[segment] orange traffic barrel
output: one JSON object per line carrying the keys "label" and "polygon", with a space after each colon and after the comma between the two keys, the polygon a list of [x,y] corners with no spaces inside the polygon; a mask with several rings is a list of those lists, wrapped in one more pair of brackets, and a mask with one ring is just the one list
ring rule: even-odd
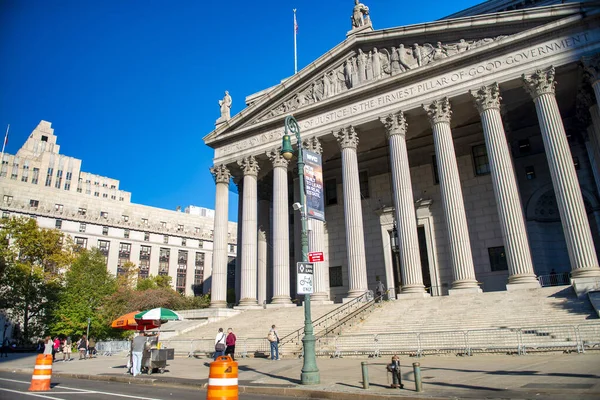
{"label": "orange traffic barrel", "polygon": [[28,390],[31,391],[48,391],[51,389],[50,387],[52,371],[52,354],[41,354],[37,356],[35,365],[32,377],[31,385]]}
{"label": "orange traffic barrel", "polygon": [[215,361],[210,364],[210,368],[208,384],[207,400],[238,400],[238,363],[233,361],[231,357],[229,355],[218,357]]}

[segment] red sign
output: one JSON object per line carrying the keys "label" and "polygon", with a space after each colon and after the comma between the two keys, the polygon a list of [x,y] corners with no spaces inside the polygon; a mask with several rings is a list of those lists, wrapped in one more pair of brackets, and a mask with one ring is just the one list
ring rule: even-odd
{"label": "red sign", "polygon": [[324,261],[324,256],[323,252],[309,252],[308,254],[309,262],[320,262]]}

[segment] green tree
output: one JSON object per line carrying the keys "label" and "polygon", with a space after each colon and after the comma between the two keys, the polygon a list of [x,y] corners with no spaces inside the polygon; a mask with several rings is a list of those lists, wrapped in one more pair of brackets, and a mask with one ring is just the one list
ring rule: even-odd
{"label": "green tree", "polygon": [[29,218],[12,218],[3,220],[3,226],[0,232],[0,300],[1,308],[5,309],[10,319],[21,326],[22,341],[28,343],[34,338],[43,334],[52,315],[61,291],[62,276],[60,272],[69,265],[73,258],[71,242],[59,231],[51,229],[39,229],[36,220]]}
{"label": "green tree", "polygon": [[65,275],[65,286],[61,294],[58,307],[55,314],[51,328],[52,333],[77,336],[87,332],[88,317],[91,321],[90,328],[90,335],[99,338],[110,336],[111,330],[110,325],[113,314],[107,302],[117,289],[117,280],[107,270],[104,256],[96,249],[91,250],[82,250]]}

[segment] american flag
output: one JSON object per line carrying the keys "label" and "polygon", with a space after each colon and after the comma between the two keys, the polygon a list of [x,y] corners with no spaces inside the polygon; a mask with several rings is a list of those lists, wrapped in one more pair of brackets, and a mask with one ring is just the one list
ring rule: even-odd
{"label": "american flag", "polygon": [[294,8],[294,29],[296,34],[298,31],[298,25],[296,19],[296,11]]}

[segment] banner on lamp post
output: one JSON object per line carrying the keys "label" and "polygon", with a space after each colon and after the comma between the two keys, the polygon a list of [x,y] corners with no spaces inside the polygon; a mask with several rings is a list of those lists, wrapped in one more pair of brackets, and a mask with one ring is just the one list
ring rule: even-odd
{"label": "banner on lamp post", "polygon": [[321,155],[307,150],[303,150],[304,172],[305,189],[307,209],[307,217],[323,221],[325,221],[324,212],[324,202],[322,160]]}

